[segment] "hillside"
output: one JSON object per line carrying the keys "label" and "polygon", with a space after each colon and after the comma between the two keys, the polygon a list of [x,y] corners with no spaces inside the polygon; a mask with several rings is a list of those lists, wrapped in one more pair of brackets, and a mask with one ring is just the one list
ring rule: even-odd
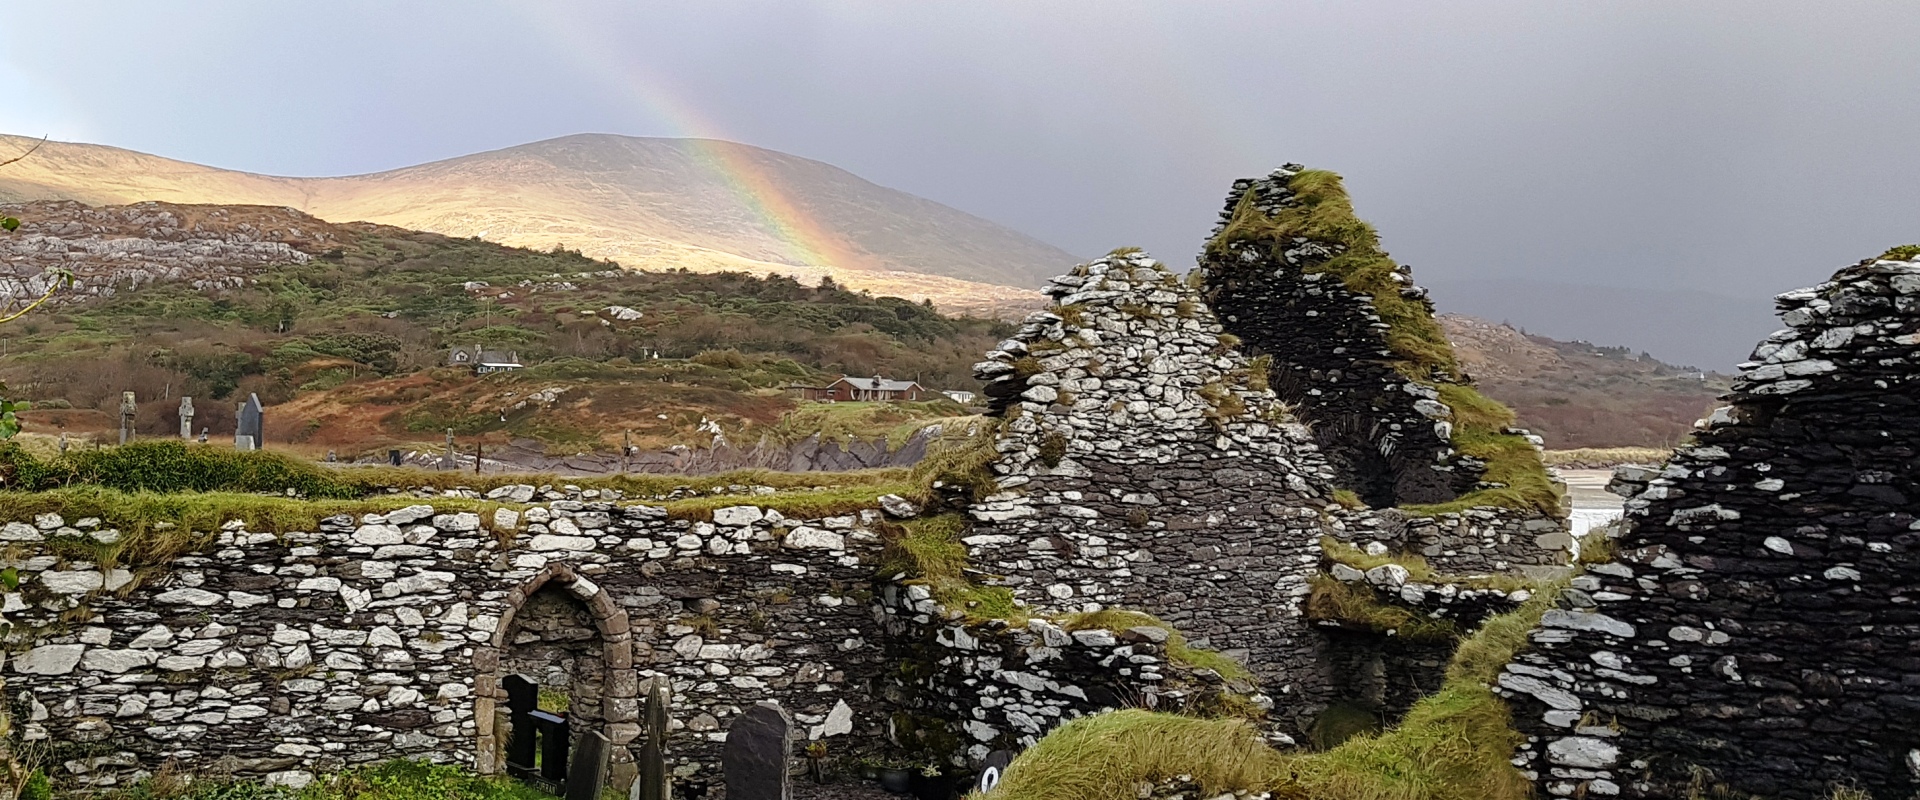
{"label": "hillside", "polygon": [[1545,438],[1549,449],[1597,447],[1671,447],[1690,432],[1692,424],[1716,405],[1716,398],[1730,387],[1731,377],[1674,366],[1626,349],[1560,341],[1462,315],[1444,314],[1438,318],[1461,364],[1487,394],[1514,408],[1522,425]]}
{"label": "hillside", "polygon": [[[847,287],[935,302],[954,310],[988,311],[1037,306],[1037,294],[1014,287],[1035,286],[1079,261],[1075,256],[1005,227],[914,195],[881,187],[828,164],[729,142],[581,134],[367,175],[317,178],[274,177],[214,168],[106,146],[50,142],[0,173],[0,201],[71,199],[100,206],[151,200],[185,204],[283,205],[331,222],[367,221],[542,250],[561,245],[625,267],[790,275],[812,284],[828,274]],[[25,152],[33,140],[0,135],[0,155]]]}
{"label": "hillside", "polygon": [[[8,326],[0,377],[37,409],[24,415],[30,432],[105,433],[113,428],[121,391],[136,392],[142,436],[178,435],[178,397],[196,399],[195,428],[231,436],[235,403],[256,392],[269,407],[267,440],[350,457],[399,448],[436,447],[450,427],[464,443],[558,453],[616,450],[626,438],[642,450],[713,443],[716,432],[737,443],[788,443],[824,429],[842,436],[887,435],[907,421],[963,414],[957,403],[924,403],[863,415],[858,408],[801,427],[789,413],[804,407],[782,389],[791,383],[822,383],[843,373],[917,378],[932,389],[978,389],[969,365],[1013,328],[1002,321],[943,315],[927,304],[746,274],[621,270],[570,250],[535,251],[366,223],[333,224],[280,207],[145,204],[94,208],[73,201],[0,205],[0,213],[24,220],[18,232],[0,235],[0,296],[33,296],[36,274],[54,264],[74,270],[79,284],[54,305]],[[519,354],[525,371],[484,376],[447,364],[450,347],[475,345]]]}

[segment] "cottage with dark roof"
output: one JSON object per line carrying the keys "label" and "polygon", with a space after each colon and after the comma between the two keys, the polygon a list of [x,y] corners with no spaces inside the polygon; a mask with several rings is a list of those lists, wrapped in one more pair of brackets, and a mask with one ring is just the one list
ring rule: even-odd
{"label": "cottage with dark roof", "polygon": [[856,378],[844,375],[836,381],[821,387],[795,385],[791,388],[797,391],[802,399],[830,402],[847,401],[914,401],[923,399],[930,393],[915,381],[893,380],[878,376]]}
{"label": "cottage with dark roof", "polygon": [[454,347],[450,349],[447,365],[470,367],[476,375],[483,375],[495,372],[508,371],[519,369],[523,366],[519,360],[516,351],[485,350],[478,344],[471,347]]}

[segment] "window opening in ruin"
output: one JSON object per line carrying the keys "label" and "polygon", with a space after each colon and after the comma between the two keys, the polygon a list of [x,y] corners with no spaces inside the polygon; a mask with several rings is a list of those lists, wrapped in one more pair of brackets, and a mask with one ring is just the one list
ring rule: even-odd
{"label": "window opening in ruin", "polygon": [[566,792],[569,758],[585,737],[596,735],[604,723],[600,713],[605,674],[604,642],[591,611],[558,584],[548,584],[532,594],[513,620],[502,661],[502,688],[506,691],[511,722],[506,758],[507,774],[559,796]]}

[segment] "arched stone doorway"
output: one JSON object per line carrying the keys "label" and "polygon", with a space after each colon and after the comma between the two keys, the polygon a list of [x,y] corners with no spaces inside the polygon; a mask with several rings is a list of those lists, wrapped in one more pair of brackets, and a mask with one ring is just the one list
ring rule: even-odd
{"label": "arched stone doorway", "polygon": [[585,730],[598,730],[611,744],[609,786],[624,795],[636,775],[630,744],[638,737],[638,680],[632,664],[632,643],[628,616],[602,588],[563,563],[548,564],[524,584],[508,592],[501,618],[488,646],[475,649],[476,770],[484,774],[504,773],[508,705],[506,677],[514,674],[534,683],[557,688],[563,681],[571,701],[584,704],[569,715],[575,737]]}

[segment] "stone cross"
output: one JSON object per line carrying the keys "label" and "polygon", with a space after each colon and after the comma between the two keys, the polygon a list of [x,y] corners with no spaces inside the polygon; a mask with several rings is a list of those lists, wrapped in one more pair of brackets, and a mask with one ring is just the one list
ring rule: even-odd
{"label": "stone cross", "polygon": [[791,795],[788,775],[789,759],[793,734],[792,719],[779,706],[763,704],[751,707],[734,719],[728,731],[722,753],[722,767],[729,800],[790,800]]}
{"label": "stone cross", "polygon": [[237,415],[238,421],[236,433],[236,448],[242,450],[252,450],[261,449],[264,444],[262,433],[263,421],[263,408],[256,394],[250,394],[247,402],[240,406]]}
{"label": "stone cross", "polygon": [[665,678],[655,678],[651,683],[644,709],[645,739],[638,756],[639,777],[630,793],[631,800],[668,800],[670,795],[669,774],[666,767],[664,745],[669,722],[668,711],[671,695],[671,686]]}
{"label": "stone cross", "polygon": [[193,435],[191,428],[195,412],[191,397],[183,396],[180,403],[179,413],[180,427],[180,434],[183,440],[190,440]]}
{"label": "stone cross", "polygon": [[452,427],[446,430],[446,454],[442,468],[447,469],[453,469],[457,467],[457,463],[455,455],[455,439]]}
{"label": "stone cross", "polygon": [[120,444],[125,445],[132,441],[134,437],[133,425],[136,408],[135,394],[131,391],[124,391],[122,395],[120,407]]}

